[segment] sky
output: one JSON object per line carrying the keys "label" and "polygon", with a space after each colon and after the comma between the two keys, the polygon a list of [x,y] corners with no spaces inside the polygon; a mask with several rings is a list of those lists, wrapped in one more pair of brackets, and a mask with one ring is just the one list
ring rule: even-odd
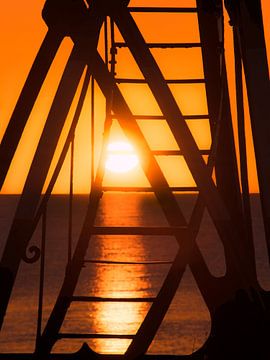
{"label": "sky", "polygon": [[[46,33],[47,28],[41,17],[44,0],[30,0],[20,1],[16,0],[11,2],[2,2],[0,14],[0,39],[2,47],[0,61],[0,140],[3,135],[9,119],[32,63]],[[61,46],[32,112],[19,145],[1,193],[17,193],[21,192],[29,167],[65,64],[72,47],[72,42],[66,38]],[[136,15],[135,20],[147,41],[197,41],[199,35],[195,15],[167,15],[161,19],[164,26],[160,26],[160,17],[145,15]],[[81,118],[76,132],[75,155],[75,177],[74,181],[75,191],[81,193],[88,192],[90,187],[90,158],[91,150],[90,139],[91,135],[90,118],[90,94],[88,93]],[[202,77],[203,73],[200,54],[197,49],[188,51],[156,50],[153,53],[165,77],[169,78]],[[185,114],[207,113],[207,108],[204,88],[201,84],[194,87],[188,85],[171,89],[175,96],[181,110]],[[146,86],[138,84],[136,89],[127,85],[122,85],[121,88],[132,111],[138,114],[159,114],[159,110],[152,96]],[[177,146],[165,123],[160,122],[150,123],[142,120],[139,124],[152,149],[177,149]],[[158,161],[167,178],[170,185],[193,185],[193,180],[182,158],[167,159],[159,156]],[[105,184],[112,185],[147,185],[147,181],[139,167],[123,176],[106,173]],[[231,30],[226,16],[225,21],[225,45],[230,84],[230,93],[232,101],[232,111],[235,119],[233,60]],[[122,77],[128,76],[142,77],[127,50],[119,50],[117,57],[117,76]],[[209,128],[206,121],[190,122],[190,128],[200,148],[206,148],[210,146]],[[97,88],[96,104],[96,143],[100,144],[104,119],[104,99]],[[249,124],[247,120],[247,131],[250,184],[251,191],[256,192],[258,188]],[[67,158],[54,190],[55,193],[62,193],[68,190],[69,159]],[[194,0],[152,0],[153,6],[194,6]],[[48,176],[49,179],[68,129],[78,94],[76,97],[60,139],[55,157]],[[270,4],[268,0],[262,0],[264,23],[270,25]],[[114,120],[111,141],[124,139],[115,120]],[[265,25],[265,34],[268,51],[270,51],[270,27]],[[145,5],[147,1],[133,0],[132,5]],[[181,169],[176,173],[175,168]],[[153,125],[155,133],[153,138]]]}

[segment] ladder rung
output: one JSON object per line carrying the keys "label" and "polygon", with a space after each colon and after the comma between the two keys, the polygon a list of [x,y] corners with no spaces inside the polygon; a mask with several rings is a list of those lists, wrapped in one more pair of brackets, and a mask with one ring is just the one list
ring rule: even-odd
{"label": "ladder rung", "polygon": [[106,297],[107,298],[102,297],[84,296],[72,296],[71,299],[72,301],[83,302],[152,302],[156,299],[152,297],[146,298],[118,298],[110,297],[112,298]]}
{"label": "ladder rung", "polygon": [[185,115],[183,116],[185,120],[200,120],[205,119],[209,120],[209,115],[207,114],[203,114],[205,115]]}
{"label": "ladder rung", "polygon": [[[183,152],[180,150],[154,150],[151,152],[155,155],[165,156],[163,155],[171,156],[179,156],[183,155]],[[199,150],[201,155],[208,155],[210,154],[210,150],[206,149],[201,149],[203,150]]]}
{"label": "ladder rung", "polygon": [[127,334],[128,335],[120,334],[93,334],[67,333],[60,333],[56,336],[60,339],[66,338],[67,339],[118,339],[133,339],[135,335],[131,335]]}
{"label": "ladder rung", "polygon": [[[102,186],[102,191],[107,192],[113,191],[126,192],[154,192],[153,188],[149,187],[124,187],[118,186],[120,187],[114,186],[104,186],[103,188]],[[169,189],[174,192],[196,192],[199,190],[197,189],[199,188],[190,186],[191,187],[185,186],[187,187],[181,186],[183,187],[170,187]]]}
{"label": "ladder rung", "polygon": [[[134,115],[134,118],[138,120],[165,120],[166,118],[162,115]],[[205,115],[183,115],[183,118],[186,120],[201,120],[205,119],[209,120],[209,115],[207,114],[203,114]]]}
{"label": "ladder rung", "polygon": [[143,12],[150,13],[161,13],[165,12],[174,13],[194,13],[198,12],[198,9],[193,7],[130,7],[128,8],[130,12],[140,12],[145,13]]}
{"label": "ladder rung", "polygon": [[154,235],[174,235],[186,231],[187,228],[183,226],[179,227],[119,227],[115,226],[111,227],[100,226],[96,226],[92,228],[92,234],[99,235]]}
{"label": "ladder rung", "polygon": [[120,261],[102,260],[98,260],[92,259],[94,260],[88,259],[83,262],[88,263],[99,264],[118,265],[157,265],[172,264],[172,261],[148,261],[136,262]]}
{"label": "ladder rung", "polygon": [[[147,47],[150,48],[194,48],[201,47],[201,43],[197,42],[194,42],[190,43],[146,43]],[[115,42],[115,47],[121,48],[128,47],[128,45],[124,42]]]}
{"label": "ladder rung", "polygon": [[[205,79],[199,79],[193,78],[195,79],[169,79],[165,80],[167,84],[194,84],[205,83]],[[147,81],[144,79],[118,78],[116,78],[115,81],[120,84],[122,83],[127,84],[147,84]]]}

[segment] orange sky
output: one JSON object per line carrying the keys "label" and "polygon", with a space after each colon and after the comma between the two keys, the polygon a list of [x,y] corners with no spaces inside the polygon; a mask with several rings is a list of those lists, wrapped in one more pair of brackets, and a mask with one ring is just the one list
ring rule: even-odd
{"label": "orange sky", "polygon": [[[0,58],[0,118],[0,139],[1,139],[30,67],[38,50],[47,29],[41,17],[41,11],[45,0],[29,0],[21,1],[15,0],[1,5],[0,19],[2,54]],[[62,46],[43,87],[30,117],[17,151],[6,181],[1,193],[17,193],[21,191],[31,160],[49,110],[62,70],[72,46],[71,41],[66,39]],[[167,25],[161,27],[157,15],[144,15],[136,15],[136,20],[147,41],[198,41],[198,31],[195,15],[166,15],[162,22]],[[200,53],[196,50],[189,50],[187,57],[187,50],[157,50],[153,52],[166,78],[203,77],[202,66],[200,60]],[[82,116],[76,132],[75,181],[75,191],[80,192],[88,192],[90,183],[90,137],[91,131],[89,121],[90,100],[88,94]],[[171,87],[184,114],[207,113],[204,89],[202,85],[193,86],[187,85],[176,88]],[[136,85],[140,89],[140,93],[127,85],[121,86],[133,113],[158,114],[159,110],[147,88],[143,85]],[[140,126],[153,149],[176,149],[177,147],[166,125],[160,122],[153,123],[141,122]],[[159,156],[158,160],[171,185],[191,185],[192,179],[181,158],[169,160]],[[131,76],[140,77],[140,72],[133,63],[127,50],[119,50],[117,71],[119,77]],[[208,126],[206,121],[200,123],[193,122],[190,126],[200,148],[205,148],[209,145]],[[230,27],[226,24],[226,52],[231,84],[230,90],[233,99],[234,92],[232,67],[233,63],[231,48],[231,36]],[[137,185],[147,185],[142,172],[136,170],[125,178],[121,177],[122,184]],[[68,161],[66,161],[54,191],[58,193],[68,190]],[[97,116],[100,121],[97,127],[97,137],[100,138],[104,119],[104,100],[99,93],[96,104]],[[153,6],[163,5],[172,6],[194,6],[194,0],[152,0]],[[257,190],[253,153],[249,150],[250,182],[252,192]],[[268,0],[262,0],[264,19],[265,23],[270,24],[270,4]],[[113,138],[122,137],[116,123],[113,130]],[[265,27],[267,44],[270,48],[270,26]],[[134,0],[131,5],[145,5],[146,0]],[[62,134],[62,139],[67,132],[72,110]],[[120,179],[116,177],[109,183],[107,175],[107,184],[119,183]],[[153,124],[155,128],[156,137],[151,136]],[[180,172],[171,170],[179,166]],[[252,148],[249,136],[248,147]],[[60,138],[59,145],[60,150],[62,142]],[[177,34],[177,38],[170,35]],[[234,100],[232,106],[234,111]]]}

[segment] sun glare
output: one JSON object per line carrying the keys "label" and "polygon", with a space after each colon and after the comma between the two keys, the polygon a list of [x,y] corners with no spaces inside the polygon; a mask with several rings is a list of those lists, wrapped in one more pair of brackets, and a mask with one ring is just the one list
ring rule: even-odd
{"label": "sun glare", "polygon": [[107,150],[108,153],[105,166],[107,170],[116,173],[126,173],[132,170],[138,165],[139,161],[138,157],[135,152],[133,147],[130,143],[123,141],[113,142],[109,143]]}

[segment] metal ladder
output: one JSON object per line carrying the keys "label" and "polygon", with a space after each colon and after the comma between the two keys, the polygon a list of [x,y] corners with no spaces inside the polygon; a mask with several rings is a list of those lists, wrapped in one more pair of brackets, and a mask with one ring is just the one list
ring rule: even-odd
{"label": "metal ladder", "polygon": [[[166,120],[166,115],[159,116],[145,115],[132,115],[122,95],[115,83],[136,83],[150,84],[154,78],[142,79],[125,79],[117,78],[112,81],[111,76],[99,57],[97,57],[94,71],[94,76],[105,95],[110,98],[111,87],[113,92],[112,109],[124,132],[135,143],[140,142],[138,150],[146,155],[150,170],[144,169],[151,186],[150,188],[125,188],[125,191],[153,191],[157,198],[169,223],[170,227],[100,227],[94,226],[95,218],[101,195],[103,191],[124,190],[117,187],[103,187],[104,163],[105,149],[109,134],[110,124],[107,129],[105,123],[104,143],[101,158],[94,185],[91,191],[88,209],[83,228],[71,261],[68,267],[62,287],[51,315],[39,340],[37,354],[49,354],[56,341],[60,339],[71,339],[116,338],[133,339],[125,355],[129,358],[135,358],[145,353],[150,345],[179,285],[187,264],[189,263],[207,304],[211,312],[224,297],[224,293],[232,291],[225,278],[220,284],[212,277],[195,242],[196,237],[205,207],[200,195],[193,210],[189,223],[187,223],[174,197],[172,192],[198,191],[198,187],[170,187],[167,182],[154,156],[165,155],[170,156],[183,155],[182,151],[159,150],[155,151],[150,149],[140,129],[136,123],[137,119],[153,120]],[[80,272],[85,263],[90,262],[85,256],[91,235],[174,235],[179,245],[179,250],[169,270],[166,278],[156,298],[107,298],[88,296],[73,296],[75,287],[79,279]],[[115,302],[150,302],[152,305],[145,319],[142,323],[137,333],[128,335],[61,333],[61,327],[71,302]],[[141,54],[138,48],[143,47],[145,52],[150,54],[147,49],[152,48],[184,48],[201,47],[203,43],[152,43],[148,44],[138,41],[136,51]],[[189,12],[194,13],[199,9],[187,8],[158,8],[129,8],[125,15],[135,12]],[[213,139],[212,144],[216,149],[206,149],[197,151],[201,157],[205,155],[209,156],[209,173],[214,165],[218,145]],[[165,84],[206,83],[206,79],[165,80]],[[198,115],[184,116],[185,121],[196,119],[209,119],[210,115]],[[212,134],[219,138],[220,124],[212,125]],[[210,298],[207,292],[214,287],[219,289],[216,298]],[[137,263],[113,261],[109,264],[127,266]],[[114,47],[127,47],[129,43],[115,42]],[[227,277],[229,281],[236,268],[230,268]],[[194,264],[190,263],[191,252],[197,260]],[[160,261],[145,263],[147,265],[160,264]],[[108,263],[101,259],[93,261],[97,263]],[[231,244],[225,244],[226,249],[229,253]],[[226,86],[218,84],[223,87],[222,92],[227,92]],[[215,60],[220,60],[223,54],[219,55]],[[217,77],[221,78],[221,70]],[[235,171],[231,163],[231,170]],[[223,97],[219,102],[224,102]],[[209,103],[213,99],[208,99]]]}

